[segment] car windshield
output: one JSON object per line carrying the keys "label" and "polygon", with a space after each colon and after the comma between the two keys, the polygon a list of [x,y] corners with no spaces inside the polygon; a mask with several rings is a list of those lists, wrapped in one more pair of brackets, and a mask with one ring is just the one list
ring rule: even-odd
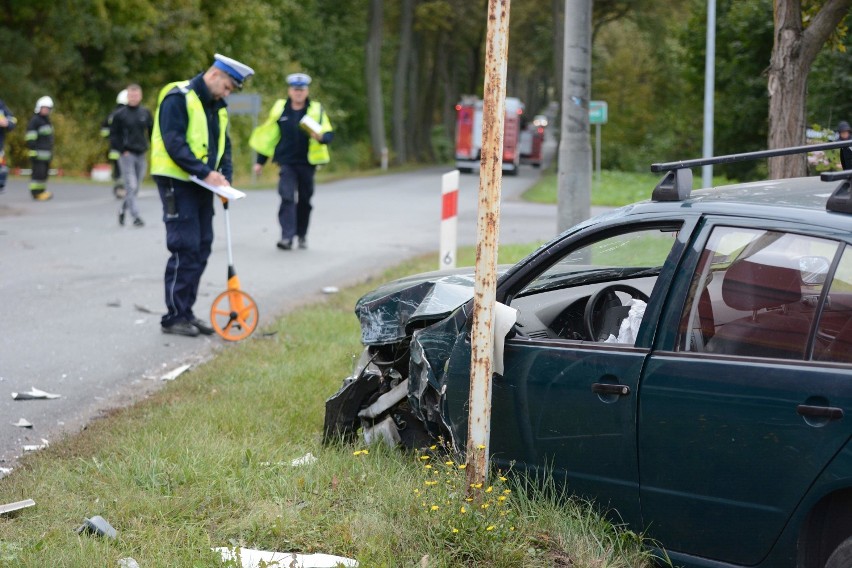
{"label": "car windshield", "polygon": [[582,284],[648,276],[658,275],[670,251],[677,234],[677,229],[669,226],[649,228],[618,234],[586,245],[572,251],[546,270],[526,286],[517,296],[522,296],[543,291]]}

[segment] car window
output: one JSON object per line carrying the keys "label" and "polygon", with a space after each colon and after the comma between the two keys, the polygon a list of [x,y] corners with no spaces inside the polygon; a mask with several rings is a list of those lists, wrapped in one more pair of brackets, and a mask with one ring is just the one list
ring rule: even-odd
{"label": "car window", "polygon": [[747,228],[718,227],[713,230],[703,251],[691,284],[690,291],[679,329],[678,348],[683,351],[702,352],[736,356],[805,359],[809,337],[829,268],[839,247],[837,242],[804,235]]}
{"label": "car window", "polygon": [[846,246],[831,283],[828,294],[823,306],[816,338],[814,344],[814,359],[830,362],[852,363],[852,247]]}
{"label": "car window", "polygon": [[[553,264],[536,276],[514,296],[511,305],[518,310],[518,332],[535,338],[617,342],[633,345],[644,308],[664,263],[675,243],[680,224],[667,223],[666,225],[632,227],[617,234],[611,234],[568,251]],[[595,300],[592,309],[586,310],[590,300]]]}

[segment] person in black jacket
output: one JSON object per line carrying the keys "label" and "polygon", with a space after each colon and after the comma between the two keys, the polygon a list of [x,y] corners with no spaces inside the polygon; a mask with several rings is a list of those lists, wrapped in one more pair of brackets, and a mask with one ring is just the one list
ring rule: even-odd
{"label": "person in black jacket", "polygon": [[134,218],[133,225],[138,227],[145,226],[136,204],[140,181],[144,178],[147,167],[146,154],[150,146],[149,142],[153,128],[153,118],[151,113],[141,105],[142,89],[138,84],[132,84],[127,87],[128,104],[113,115],[110,131],[110,144],[119,154],[119,168],[124,181],[125,197],[118,214],[119,225],[124,225],[126,211]]}
{"label": "person in black jacket", "polygon": [[[843,171],[852,169],[852,147],[847,146],[840,149],[840,158]],[[837,127],[838,137],[838,141],[849,140],[852,133],[852,128],[847,121],[840,121]]]}
{"label": "person in black jacket", "polygon": [[30,186],[31,196],[38,201],[45,201],[51,199],[53,195],[46,189],[50,163],[54,144],[54,131],[50,119],[50,114],[54,106],[52,98],[48,96],[42,96],[36,103],[33,116],[28,124],[25,138],[29,153],[32,171]]}
{"label": "person in black jacket", "polygon": [[119,163],[120,153],[112,146],[111,139],[111,126],[113,118],[116,113],[127,105],[127,89],[124,89],[118,93],[116,100],[116,106],[104,120],[101,125],[100,132],[101,136],[109,142],[109,147],[107,155],[109,161],[112,167],[113,193],[117,199],[124,199],[125,195],[125,189],[122,180]]}
{"label": "person in black jacket", "polygon": [[6,165],[4,150],[5,136],[7,132],[13,130],[17,123],[17,120],[9,109],[1,99],[0,101],[0,193],[4,192],[8,174],[8,168]]}

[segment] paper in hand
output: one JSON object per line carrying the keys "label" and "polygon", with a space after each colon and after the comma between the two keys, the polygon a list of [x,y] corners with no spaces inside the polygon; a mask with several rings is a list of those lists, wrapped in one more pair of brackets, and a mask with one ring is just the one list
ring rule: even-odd
{"label": "paper in hand", "polygon": [[245,197],[246,193],[230,186],[225,186],[213,185],[205,182],[196,176],[191,175],[190,180],[198,185],[207,189],[218,195],[228,199],[236,200]]}

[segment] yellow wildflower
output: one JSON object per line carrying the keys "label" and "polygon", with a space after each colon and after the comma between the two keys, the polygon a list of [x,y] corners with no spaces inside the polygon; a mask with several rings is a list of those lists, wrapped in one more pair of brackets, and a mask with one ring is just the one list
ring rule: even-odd
{"label": "yellow wildflower", "polygon": [[489,486],[485,491],[487,493],[488,493],[492,492],[493,488],[493,486]]}
{"label": "yellow wildflower", "polygon": [[460,464],[458,467],[458,469],[466,469],[466,464]]}
{"label": "yellow wildflower", "polygon": [[437,445],[433,445],[428,449],[432,450],[436,450],[437,449]]}
{"label": "yellow wildflower", "polygon": [[507,495],[511,493],[511,490],[507,489],[502,492],[502,493]]}
{"label": "yellow wildflower", "polygon": [[460,511],[460,513],[465,514],[466,512],[466,508],[463,506],[461,506]]}
{"label": "yellow wildflower", "polygon": [[454,533],[458,533],[459,531],[460,530],[456,528],[452,528],[452,532]]}
{"label": "yellow wildflower", "polygon": [[508,480],[506,479],[508,478],[501,476],[499,477],[500,481],[504,481],[504,482]]}
{"label": "yellow wildflower", "polygon": [[508,498],[504,495],[502,495],[498,497],[498,501],[504,501]]}
{"label": "yellow wildflower", "polygon": [[491,526],[486,527],[486,531],[490,531],[494,530],[495,526],[493,525],[489,525]]}
{"label": "yellow wildflower", "polygon": [[440,507],[437,505],[432,505],[430,508],[431,511],[435,511],[439,510]]}
{"label": "yellow wildflower", "polygon": [[483,450],[487,447],[483,444],[481,444],[476,447],[478,448],[476,449]]}
{"label": "yellow wildflower", "polygon": [[429,460],[430,458],[430,456],[426,455],[420,456],[419,460]]}
{"label": "yellow wildflower", "polygon": [[483,503],[481,506],[482,509],[487,509],[490,505],[490,503],[486,502],[487,503]]}

